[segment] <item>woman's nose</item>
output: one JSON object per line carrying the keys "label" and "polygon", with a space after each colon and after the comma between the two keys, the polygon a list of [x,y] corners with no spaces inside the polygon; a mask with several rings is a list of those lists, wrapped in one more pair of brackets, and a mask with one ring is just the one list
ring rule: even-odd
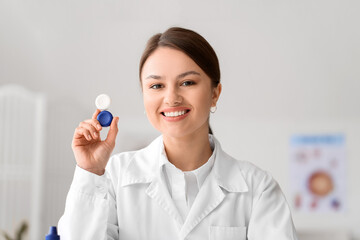
{"label": "woman's nose", "polygon": [[178,89],[174,87],[171,87],[167,89],[166,94],[164,99],[165,103],[169,105],[170,106],[175,106],[181,104],[183,99]]}

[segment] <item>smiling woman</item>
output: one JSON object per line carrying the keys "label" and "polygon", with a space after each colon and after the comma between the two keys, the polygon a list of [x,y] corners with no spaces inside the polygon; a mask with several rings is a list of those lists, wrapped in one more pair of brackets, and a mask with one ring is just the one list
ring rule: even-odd
{"label": "smiling woman", "polygon": [[[208,42],[202,36],[191,30],[175,27],[174,27],[161,34],[157,34],[150,38],[145,49],[140,61],[139,68],[139,75],[144,91],[143,81],[144,75],[142,73],[145,63],[154,52],[160,48],[166,48],[181,51],[184,57],[193,62],[196,67],[201,69],[201,72],[211,80],[212,87],[217,89],[219,93],[214,97],[218,97],[221,91],[219,62],[216,53]],[[199,72],[191,70],[178,74],[177,80],[181,80],[190,75],[196,75],[201,76]],[[161,80],[163,77],[155,74],[145,75],[145,79]],[[195,84],[191,81],[186,81],[182,84],[187,85]],[[161,86],[157,84],[150,87],[157,88]],[[212,134],[212,131],[209,125],[209,133]],[[169,60],[174,58],[165,58]]]}
{"label": "smiling woman", "polygon": [[74,178],[67,199],[65,211],[59,223],[59,231],[62,239],[90,240],[117,239],[149,239],[166,240],[171,239],[274,240],[297,240],[289,208],[280,188],[271,175],[248,162],[236,160],[224,152],[216,138],[209,131],[209,116],[212,108],[215,108],[221,92],[219,63],[215,52],[207,41],[197,33],[191,30],[180,28],[171,28],[163,33],[154,35],[148,42],[140,62],[139,74],[147,117],[151,124],[162,134],[147,147],[138,151],[116,154],[110,157],[116,141],[118,116],[111,124],[107,138],[103,142],[99,136],[102,129],[96,118],[100,111],[96,110],[92,118],[80,123],[74,134],[72,146],[77,164]]}
{"label": "smiling woman", "polygon": [[181,51],[167,47],[158,47],[148,58],[143,66],[141,75],[144,104],[148,118],[152,125],[162,133],[165,138],[169,136],[196,138],[199,132],[204,132],[199,135],[206,135],[209,128],[209,114],[211,106],[215,106],[221,91],[221,83],[216,87],[212,87],[211,80],[205,72],[189,57]]}

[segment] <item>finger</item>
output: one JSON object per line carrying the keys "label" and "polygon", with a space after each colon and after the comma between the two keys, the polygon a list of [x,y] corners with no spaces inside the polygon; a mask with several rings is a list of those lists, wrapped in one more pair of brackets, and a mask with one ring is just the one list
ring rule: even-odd
{"label": "finger", "polygon": [[93,127],[97,129],[97,131],[101,131],[102,130],[102,126],[100,124],[98,120],[94,119],[89,119],[84,121],[84,122],[91,124]]}
{"label": "finger", "polygon": [[97,139],[99,135],[99,131],[90,123],[86,122],[81,122],[79,126],[82,128],[86,129],[91,134],[92,138],[96,139],[96,137]]}
{"label": "finger", "polygon": [[119,117],[114,117],[111,123],[109,131],[106,139],[104,140],[108,143],[113,146],[115,145],[115,142],[118,131],[118,125]]}
{"label": "finger", "polygon": [[102,111],[98,109],[95,109],[97,110],[93,113],[92,118],[93,119],[97,120],[95,119],[97,119],[97,115]]}
{"label": "finger", "polygon": [[83,136],[86,140],[91,141],[92,139],[90,132],[86,129],[82,127],[78,127],[75,129],[74,138],[75,139],[83,138]]}

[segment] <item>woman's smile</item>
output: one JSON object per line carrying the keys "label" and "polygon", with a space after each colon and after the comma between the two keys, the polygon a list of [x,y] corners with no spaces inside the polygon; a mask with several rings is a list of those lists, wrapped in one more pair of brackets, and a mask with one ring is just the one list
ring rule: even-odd
{"label": "woman's smile", "polygon": [[173,122],[179,121],[185,119],[189,114],[191,110],[188,108],[181,107],[177,107],[175,108],[167,108],[162,111],[161,110],[161,115],[162,115],[164,120],[166,121]]}

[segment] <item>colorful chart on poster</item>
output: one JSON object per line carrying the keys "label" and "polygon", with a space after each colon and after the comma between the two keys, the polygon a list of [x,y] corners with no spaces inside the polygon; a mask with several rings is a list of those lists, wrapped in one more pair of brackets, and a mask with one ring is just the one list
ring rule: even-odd
{"label": "colorful chart on poster", "polygon": [[345,154],[345,137],[341,134],[325,134],[323,135],[295,135],[291,137],[290,152],[290,172],[292,196],[292,204],[295,210],[303,212],[336,212],[345,211],[346,195]]}

